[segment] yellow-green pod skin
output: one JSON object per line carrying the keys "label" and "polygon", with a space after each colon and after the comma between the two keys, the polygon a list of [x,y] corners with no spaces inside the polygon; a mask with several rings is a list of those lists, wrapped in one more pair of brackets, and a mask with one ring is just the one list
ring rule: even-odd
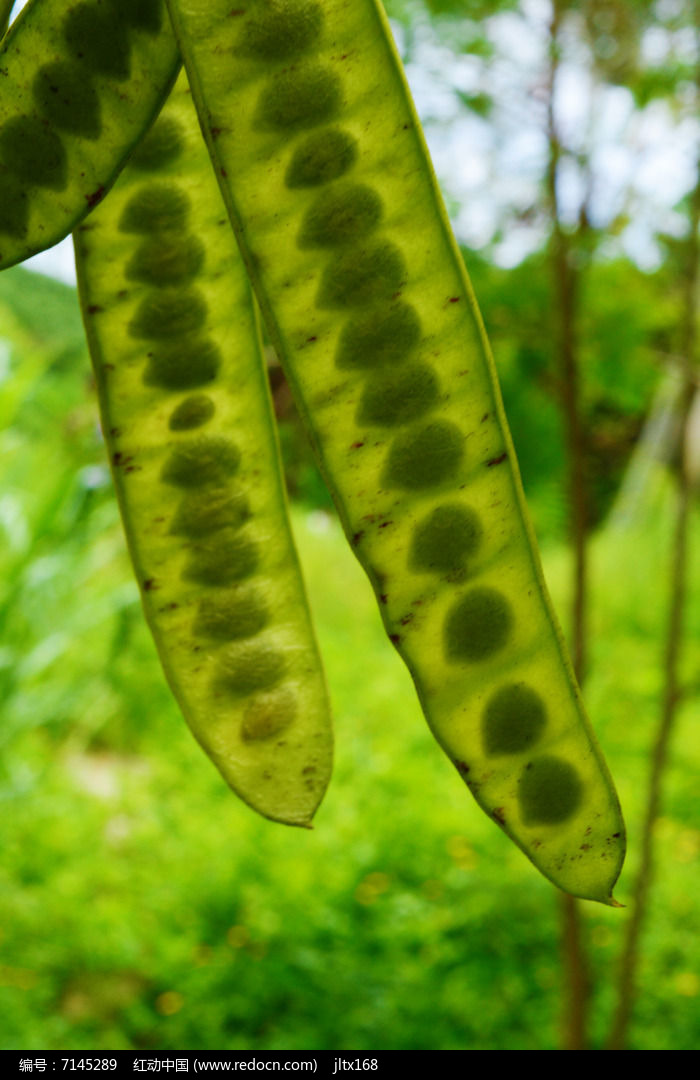
{"label": "yellow-green pod skin", "polygon": [[586,716],[545,588],[492,362],[474,299],[449,225],[383,12],[373,0],[248,0],[234,8],[222,1],[167,0],[174,28],[230,216],[258,295],[352,545],[374,584],[388,633],[411,671],[431,729],[484,809],[553,883],[572,894],[610,904],[624,854],[624,829],[615,789]]}
{"label": "yellow-green pod skin", "polygon": [[158,120],[111,192],[75,234],[80,298],[97,380],[103,425],[129,546],[146,613],[169,682],[193,733],[236,793],[265,817],[295,825],[308,825],[326,789],[331,770],[332,740],[327,694],[289,524],[256,316],[248,280],[229,226],[183,74]]}
{"label": "yellow-green pod skin", "polygon": [[163,0],[30,0],[12,25],[0,48],[0,268],[9,266],[57,243],[101,200],[118,173],[130,151],[156,115],[176,77],[180,61]]}

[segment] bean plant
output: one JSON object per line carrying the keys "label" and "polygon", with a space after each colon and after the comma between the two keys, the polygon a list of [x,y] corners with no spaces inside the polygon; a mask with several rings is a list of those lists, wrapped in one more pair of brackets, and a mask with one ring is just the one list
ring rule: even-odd
{"label": "bean plant", "polygon": [[[568,893],[610,904],[624,854],[624,828],[615,790],[586,714],[544,582],[484,328],[447,217],[383,10],[377,0],[198,0],[84,0],[33,0],[11,28],[3,44],[0,108],[0,260],[9,266],[74,228],[81,302],[100,395],[102,420],[132,559],[167,678],[189,724],[234,790],[268,818],[308,825],[328,781],[331,745],[325,690],[288,525],[258,331],[257,304],[282,364],[350,544],[370,578],[389,637],[409,668],[430,728],[481,806],[550,880]],[[171,91],[179,56],[186,71]]]}

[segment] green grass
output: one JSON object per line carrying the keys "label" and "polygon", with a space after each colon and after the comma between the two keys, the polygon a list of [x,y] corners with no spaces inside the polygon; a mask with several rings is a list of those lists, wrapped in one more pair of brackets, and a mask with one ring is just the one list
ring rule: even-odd
{"label": "green grass", "polygon": [[[48,347],[12,314],[0,293],[0,335],[12,342],[10,376],[1,384],[0,485],[0,1047],[25,1050],[328,1049],[339,1052],[387,1049],[555,1049],[561,999],[556,892],[482,813],[428,732],[403,665],[384,636],[373,595],[332,518],[297,508],[294,519],[333,702],[337,737],[335,775],[312,831],[288,829],[259,818],[236,800],[194,742],[170,699],[141,615],[107,476],[84,356]],[[592,664],[586,699],[624,803],[631,853],[617,895],[628,901],[636,861],[648,751],[658,713],[667,549],[667,493],[663,487],[634,532],[600,534],[593,548]],[[638,1049],[696,1049],[700,1039],[700,793],[697,786],[700,751],[696,695],[680,710],[658,835],[658,875],[645,942],[642,995],[631,1039]],[[595,1031],[602,1040],[609,1017],[614,964],[628,912],[583,904],[595,976]],[[562,547],[545,548],[545,561],[557,608],[565,614],[569,559]],[[687,677],[698,682],[700,583],[695,573],[688,624]]]}

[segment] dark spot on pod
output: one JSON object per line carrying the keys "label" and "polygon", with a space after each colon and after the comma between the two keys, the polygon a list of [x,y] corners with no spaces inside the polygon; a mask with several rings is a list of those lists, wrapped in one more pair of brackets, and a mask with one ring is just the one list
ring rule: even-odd
{"label": "dark spot on pod", "polygon": [[357,141],[353,136],[339,129],[325,129],[321,132],[314,133],[306,137],[297,147],[285,175],[285,184],[290,188],[315,187],[337,179],[351,169],[357,159]]}
{"label": "dark spot on pod", "polygon": [[290,689],[284,687],[257,696],[245,709],[241,727],[241,735],[244,741],[261,741],[278,734],[290,726],[296,717],[297,709],[297,699]]}
{"label": "dark spot on pod", "polygon": [[192,546],[192,553],[181,575],[184,580],[210,586],[225,586],[245,579],[255,572],[259,563],[259,549],[257,543],[249,537],[241,534],[238,530],[226,529],[215,533],[210,537],[202,540]]}
{"label": "dark spot on pod", "polygon": [[144,384],[172,390],[186,390],[212,383],[216,377],[222,361],[220,350],[213,341],[202,338],[192,338],[154,351],[150,356],[143,375]]}
{"label": "dark spot on pod", "polygon": [[260,591],[253,586],[239,586],[230,590],[218,591],[215,596],[206,598],[201,601],[193,628],[194,635],[221,641],[234,640],[251,637],[259,633],[269,620],[269,612]]}
{"label": "dark spot on pod", "polygon": [[518,796],[522,818],[526,825],[559,824],[571,818],[582,802],[583,787],[578,773],[574,767],[562,759],[551,755],[545,755],[533,760],[522,772],[518,789]]}
{"label": "dark spot on pod", "polygon": [[200,271],[204,263],[205,251],[204,245],[197,237],[186,233],[170,233],[162,235],[154,235],[143,241],[126,266],[125,275],[128,280],[133,280],[156,286],[181,284],[194,278]]}
{"label": "dark spot on pod", "polygon": [[109,0],[110,6],[116,9],[121,18],[132,28],[154,34],[158,33],[161,29],[163,13],[162,6],[162,0]]}
{"label": "dark spot on pod", "polygon": [[130,43],[126,24],[118,11],[103,8],[93,3],[80,3],[68,11],[63,24],[64,39],[70,54],[74,59],[81,62],[92,72],[121,81],[127,79],[130,73]]}
{"label": "dark spot on pod", "polygon": [[463,570],[467,560],[478,548],[483,535],[483,529],[478,515],[470,508],[457,504],[446,504],[438,507],[426,518],[418,524],[413,534],[409,563],[412,569],[443,574]]}
{"label": "dark spot on pod", "polygon": [[314,0],[269,0],[266,4],[254,9],[245,26],[243,38],[243,51],[266,60],[279,60],[302,54],[316,41],[320,34],[323,22],[323,12],[321,6]]}
{"label": "dark spot on pod", "polygon": [[37,105],[46,118],[59,130],[91,139],[97,138],[101,131],[100,103],[97,91],[91,81],[72,63],[60,62],[42,66],[38,71],[32,85],[32,94]]}
{"label": "dark spot on pod", "polygon": [[454,477],[460,467],[464,453],[464,440],[459,428],[449,421],[436,420],[417,428],[411,429],[397,436],[391,445],[386,462],[382,481],[385,486],[413,490],[421,490],[434,487]]}
{"label": "dark spot on pod", "polygon": [[485,707],[482,718],[482,735],[485,754],[490,756],[514,754],[530,749],[539,739],[546,724],[546,709],[543,701],[539,694],[524,683],[516,683],[502,687],[492,695]]}
{"label": "dark spot on pod", "polygon": [[334,247],[357,241],[377,227],[383,212],[382,200],[376,192],[368,185],[344,183],[321,193],[307,211],[300,232],[298,241],[299,247]]}
{"label": "dark spot on pod", "polygon": [[318,306],[330,308],[341,308],[362,307],[388,300],[398,292],[406,277],[406,265],[402,253],[394,244],[384,241],[364,247],[353,247],[328,264],[323,274],[317,298]]}
{"label": "dark spot on pod", "polygon": [[359,425],[397,426],[418,419],[433,407],[438,397],[438,381],[432,369],[424,364],[409,364],[397,370],[372,376],[366,385],[357,410],[356,418]]}
{"label": "dark spot on pod", "polygon": [[35,117],[17,116],[7,121],[0,130],[0,154],[7,168],[27,184],[46,187],[59,191],[67,185],[67,165],[65,149],[59,137]]}
{"label": "dark spot on pod", "polygon": [[164,289],[157,292],[147,294],[141,302],[134,317],[128,325],[128,331],[131,336],[140,339],[165,339],[181,337],[197,331],[206,320],[208,308],[203,295],[199,290],[191,289],[186,290]]}
{"label": "dark spot on pod", "polygon": [[183,130],[181,124],[171,117],[159,117],[149,131],[137,145],[129,160],[129,164],[138,170],[151,171],[167,166],[177,159],[182,153],[184,148]]}
{"label": "dark spot on pod", "polygon": [[222,653],[216,680],[221,688],[240,695],[247,694],[273,687],[281,680],[286,668],[286,659],[283,653],[273,646],[258,642],[252,643],[245,642],[228,648]]}
{"label": "dark spot on pod", "polygon": [[200,427],[209,421],[215,414],[215,405],[213,399],[204,394],[189,395],[172,413],[169,420],[169,428],[174,431],[188,430]]}
{"label": "dark spot on pod", "polygon": [[162,469],[161,478],[164,482],[186,488],[198,488],[203,485],[221,483],[236,473],[240,464],[240,453],[237,447],[228,439],[218,436],[200,436],[199,438],[181,442],[172,451]]}
{"label": "dark spot on pod", "polygon": [[[105,194],[105,189],[103,185],[99,185],[94,191],[85,196],[86,202],[90,209],[94,208],[103,198]],[[91,225],[81,225],[80,229],[89,229]]]}
{"label": "dark spot on pod", "polygon": [[120,231],[128,233],[149,234],[166,230],[181,231],[185,229],[190,205],[189,197],[176,184],[160,183],[153,183],[139,188],[124,208],[118,227]]}
{"label": "dark spot on pod", "polygon": [[368,369],[402,363],[415,348],[421,339],[421,325],[416,310],[410,305],[400,302],[390,307],[382,308],[359,320],[347,323],[342,329],[335,358],[336,366],[342,369]]}
{"label": "dark spot on pod", "polygon": [[324,122],[338,112],[342,101],[342,85],[339,76],[329,68],[316,64],[310,64],[281,71],[268,85],[261,95],[258,106],[257,119],[262,126],[284,132],[312,127]]}
{"label": "dark spot on pod", "polygon": [[490,657],[505,645],[512,628],[513,618],[510,604],[499,591],[489,588],[475,588],[464,594],[450,609],[444,623],[444,644],[446,657],[450,661],[479,661]]}
{"label": "dark spot on pod", "polygon": [[7,173],[0,173],[0,232],[15,237],[21,237],[26,234],[28,223],[28,206],[25,187],[15,176]]}
{"label": "dark spot on pod", "polygon": [[186,495],[181,502],[173,520],[170,530],[172,534],[193,537],[203,536],[224,528],[239,528],[251,517],[247,498],[243,492],[229,487],[216,488],[206,487],[202,490]]}

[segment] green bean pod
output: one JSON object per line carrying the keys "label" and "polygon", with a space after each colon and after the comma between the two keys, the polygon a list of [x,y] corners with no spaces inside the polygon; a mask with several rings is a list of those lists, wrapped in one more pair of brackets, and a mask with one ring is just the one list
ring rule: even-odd
{"label": "green bean pod", "polygon": [[167,678],[193,733],[236,793],[264,816],[290,824],[307,826],[323,795],[331,770],[332,740],[327,695],[289,524],[255,309],[246,274],[230,230],[183,73],[161,115],[106,199],[76,231],[75,242],[81,304],[97,380],[103,425],[128,542],[145,609]]}
{"label": "green bean pod", "polygon": [[348,538],[374,585],[389,636],[411,670],[430,727],[483,808],[553,883],[575,895],[610,903],[624,854],[624,828],[613,784],[587,719],[545,587],[491,358],[479,315],[444,209],[383,11],[373,0],[249,0],[233,8],[222,0],[167,2],[224,199],[261,305],[341,516]]}
{"label": "green bean pod", "polygon": [[156,115],[176,77],[180,60],[162,0],[31,0],[12,24],[0,50],[0,269],[17,263],[61,240],[98,203],[113,182],[130,151]]}

